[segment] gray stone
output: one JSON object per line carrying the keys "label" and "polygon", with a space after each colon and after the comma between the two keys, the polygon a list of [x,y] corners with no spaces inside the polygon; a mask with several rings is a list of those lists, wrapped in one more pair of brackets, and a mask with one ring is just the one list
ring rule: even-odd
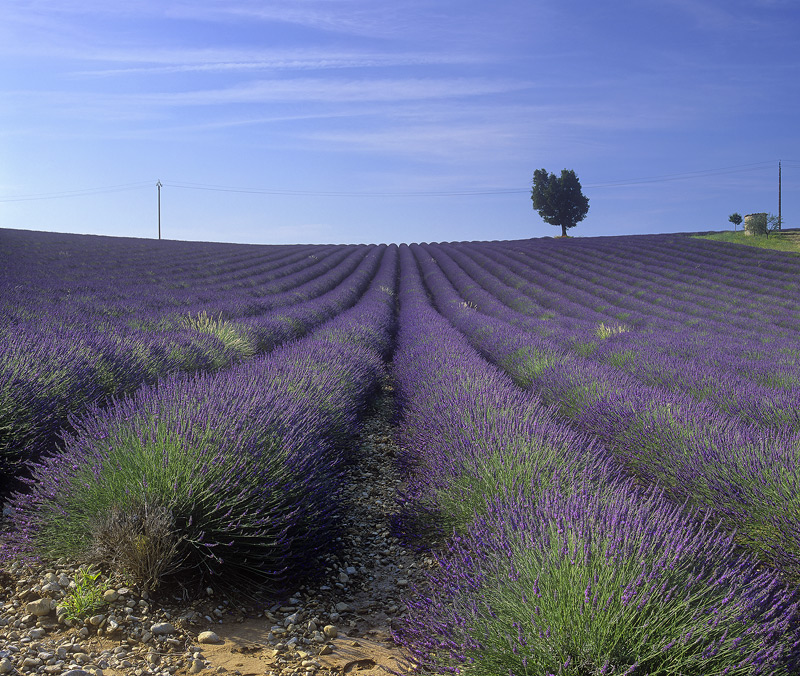
{"label": "gray stone", "polygon": [[45,629],[39,628],[33,628],[29,633],[30,638],[34,640],[42,639],[46,633]]}
{"label": "gray stone", "polygon": [[109,589],[104,592],[103,596],[103,600],[108,603],[111,603],[115,601],[120,597],[117,591],[112,589]]}
{"label": "gray stone", "polygon": [[215,632],[211,631],[204,631],[199,634],[198,639],[199,644],[219,644],[224,642]]}
{"label": "gray stone", "polygon": [[177,631],[175,627],[170,623],[168,622],[160,622],[152,625],[150,629],[151,633],[155,635],[165,635],[173,633]]}
{"label": "gray stone", "polygon": [[26,610],[27,612],[40,617],[48,615],[55,607],[55,600],[48,598],[43,598],[26,603]]}
{"label": "gray stone", "polygon": [[81,669],[72,669],[63,673],[62,676],[92,676],[90,673]]}
{"label": "gray stone", "polygon": [[338,628],[334,625],[326,625],[323,629],[324,634],[328,639],[332,639],[338,637]]}
{"label": "gray stone", "polygon": [[350,606],[347,603],[343,602],[338,602],[335,607],[337,612],[342,613],[342,612],[346,612],[350,610]]}
{"label": "gray stone", "polygon": [[193,659],[189,671],[190,674],[194,674],[198,673],[204,669],[204,664],[202,660],[198,659]]}
{"label": "gray stone", "polygon": [[14,670],[14,666],[12,661],[7,658],[3,658],[0,662],[0,674],[10,673]]}

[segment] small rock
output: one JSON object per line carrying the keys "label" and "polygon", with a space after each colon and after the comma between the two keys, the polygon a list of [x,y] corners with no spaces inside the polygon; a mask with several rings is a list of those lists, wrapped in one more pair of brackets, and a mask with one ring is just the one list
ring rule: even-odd
{"label": "small rock", "polygon": [[325,645],[320,649],[319,654],[322,655],[327,655],[332,653],[333,651],[332,647],[328,645]]}
{"label": "small rock", "polygon": [[154,635],[165,635],[173,633],[177,631],[175,627],[171,623],[167,622],[162,622],[151,625],[150,632]]}
{"label": "small rock", "polygon": [[46,633],[45,629],[39,628],[33,628],[29,633],[30,638],[34,640],[38,640],[42,638]]}
{"label": "small rock", "polygon": [[107,603],[111,603],[115,601],[119,598],[119,594],[116,590],[108,589],[103,594],[103,600]]}
{"label": "small rock", "polygon": [[408,580],[404,578],[401,578],[396,581],[397,586],[402,587],[406,587],[408,584]]}
{"label": "small rock", "polygon": [[66,672],[63,672],[61,676],[92,676],[90,673],[81,669],[72,669]]}
{"label": "small rock", "polygon": [[194,674],[198,673],[204,669],[204,664],[202,660],[198,659],[193,659],[189,671],[190,674]]}
{"label": "small rock", "polygon": [[199,644],[219,644],[224,642],[215,632],[211,631],[204,631],[199,634],[198,639]]}
{"label": "small rock", "polygon": [[344,572],[340,572],[339,577],[339,581],[344,584],[348,583],[350,578],[349,578],[348,574]]}
{"label": "small rock", "polygon": [[332,639],[338,637],[338,628],[334,625],[326,625],[323,629],[324,634],[328,639]]}
{"label": "small rock", "polygon": [[337,612],[342,613],[342,612],[346,612],[350,610],[350,605],[344,602],[338,602],[335,607]]}
{"label": "small rock", "polygon": [[55,607],[55,600],[48,598],[42,598],[37,600],[27,603],[26,608],[27,612],[40,617],[48,615]]}
{"label": "small rock", "polygon": [[104,614],[99,614],[89,617],[89,623],[93,626],[99,626],[103,623],[106,618]]}
{"label": "small rock", "polygon": [[0,674],[10,673],[14,670],[14,666],[12,661],[7,658],[3,658],[0,662]]}

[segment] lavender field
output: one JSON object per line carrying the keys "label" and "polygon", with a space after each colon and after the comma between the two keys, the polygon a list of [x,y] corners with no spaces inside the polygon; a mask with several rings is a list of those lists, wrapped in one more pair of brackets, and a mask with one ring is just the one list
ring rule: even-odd
{"label": "lavender field", "polygon": [[800,258],[794,254],[671,235],[399,245],[261,246],[155,241],[0,230],[0,500],[5,501],[2,560],[66,559],[103,565],[150,589],[177,573],[205,585],[278,593],[298,585],[318,557],[335,549],[341,515],[341,478],[363,417],[383,382],[394,386],[404,488],[396,497],[395,535],[432,554],[438,563],[425,586],[407,593],[408,610],[394,637],[430,673],[501,674],[792,674],[800,668]]}

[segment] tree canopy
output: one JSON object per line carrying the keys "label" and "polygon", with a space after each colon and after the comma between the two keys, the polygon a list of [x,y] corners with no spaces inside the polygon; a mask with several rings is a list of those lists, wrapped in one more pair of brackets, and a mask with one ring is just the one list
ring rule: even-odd
{"label": "tree canopy", "polygon": [[549,224],[561,226],[562,230],[562,236],[567,237],[567,229],[574,227],[579,222],[585,218],[589,208],[589,200],[582,192],[581,186],[574,170],[563,169],[560,177],[549,173],[544,169],[539,169],[534,172],[531,196],[533,207],[540,215],[543,220]]}

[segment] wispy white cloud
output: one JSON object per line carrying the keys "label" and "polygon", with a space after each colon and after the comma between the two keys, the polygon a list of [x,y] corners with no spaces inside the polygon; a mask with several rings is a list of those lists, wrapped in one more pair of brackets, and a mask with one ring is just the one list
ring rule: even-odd
{"label": "wispy white cloud", "polygon": [[365,3],[359,0],[208,0],[202,3],[182,2],[171,5],[168,11],[170,16],[184,19],[212,21],[249,21],[286,23],[318,30],[364,37],[390,37],[411,29],[412,25],[407,9],[420,3],[397,0],[393,2],[373,2]]}
{"label": "wispy white cloud", "polygon": [[150,107],[216,106],[242,104],[319,103],[342,104],[365,102],[393,102],[463,98],[502,94],[527,89],[530,83],[520,81],[465,77],[461,78],[408,78],[402,79],[380,78],[351,79],[339,78],[303,78],[259,80],[221,88],[180,91],[129,93],[116,94],[104,92],[46,91],[23,91],[7,92],[17,105],[24,105],[26,101],[39,104],[60,105],[124,109]]}
{"label": "wispy white cloud", "polygon": [[76,71],[75,74],[100,76],[139,73],[176,73],[185,72],[228,73],[258,71],[289,71],[367,68],[382,68],[398,66],[465,65],[486,62],[485,58],[466,54],[412,53],[345,52],[322,50],[262,50],[198,49],[162,50],[147,48],[122,50],[106,50],[102,49],[70,55],[75,58],[110,64],[125,63],[129,66],[99,68]]}

